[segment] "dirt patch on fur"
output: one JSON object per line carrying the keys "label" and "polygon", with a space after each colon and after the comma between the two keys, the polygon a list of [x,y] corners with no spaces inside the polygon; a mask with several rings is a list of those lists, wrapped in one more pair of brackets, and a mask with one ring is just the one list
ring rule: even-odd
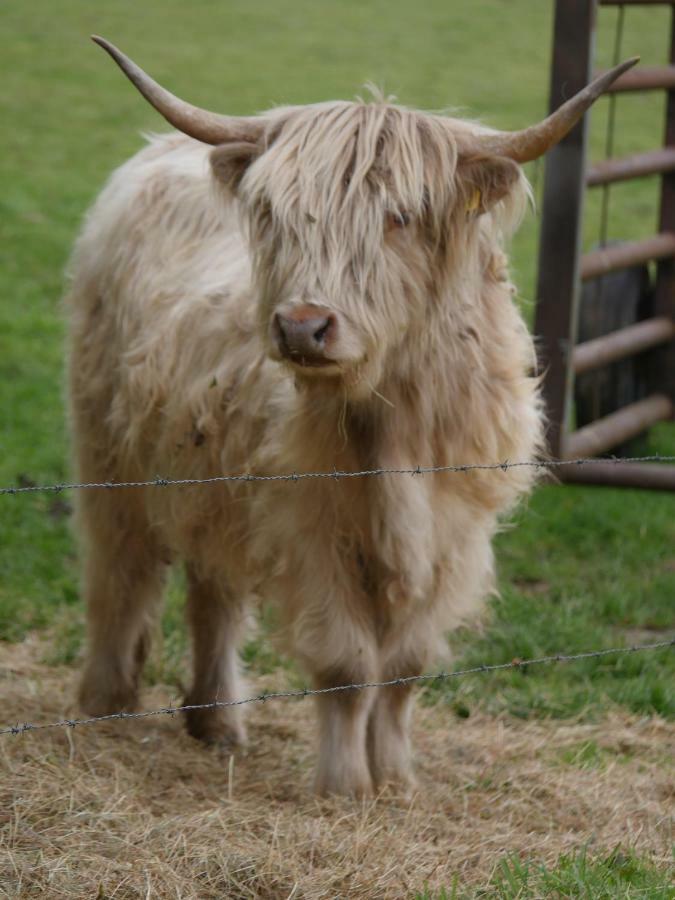
{"label": "dirt patch on fur", "polygon": [[[669,864],[675,779],[669,752],[675,743],[675,724],[614,714],[599,723],[530,722],[479,715],[460,721],[445,707],[418,709],[414,729],[419,789],[411,800],[384,795],[372,801],[318,800],[311,793],[314,735],[312,701],[258,703],[249,709],[249,748],[247,754],[224,760],[185,735],[180,715],[0,737],[0,895],[8,897],[207,898],[411,898],[419,891],[449,887],[456,875],[462,885],[485,885],[506,852],[551,863],[562,853],[586,845],[599,854],[620,845],[649,855],[656,864]],[[48,721],[74,714],[75,670],[40,665],[41,645],[30,641],[20,645],[0,645],[1,724]],[[158,707],[178,698],[159,685],[144,693],[144,708]],[[255,690],[280,685],[273,677],[257,680]]]}

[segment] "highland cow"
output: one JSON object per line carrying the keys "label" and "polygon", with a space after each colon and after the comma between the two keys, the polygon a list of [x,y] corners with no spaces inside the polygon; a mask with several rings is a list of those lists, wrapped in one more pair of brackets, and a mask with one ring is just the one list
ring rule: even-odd
{"label": "highland cow", "polygon": [[[532,459],[543,450],[543,421],[532,341],[514,302],[503,245],[528,203],[528,186],[518,164],[541,155],[567,132],[620,69],[592,84],[541,124],[510,135],[452,118],[404,109],[381,98],[276,109],[256,117],[234,118],[197,109],[169,94],[110,44],[97,38],[146,97],[181,133],[156,138],[114,174],[87,218],[70,272],[70,407],[78,478],[95,482],[206,477],[222,473],[273,473],[415,467]],[[447,631],[476,615],[494,587],[492,540],[500,518],[532,486],[533,468],[454,474],[108,490],[80,492],[76,517],[84,555],[83,589],[88,611],[88,654],[80,690],[81,705],[92,716],[133,708],[168,565],[182,560],[187,574],[187,616],[192,637],[193,681],[185,702],[193,705],[244,697],[237,653],[255,597],[277,605],[283,639],[318,688],[419,674],[445,649]],[[344,691],[318,697],[320,744],[316,783],[318,791],[362,795],[383,784],[410,785],[410,686],[371,691]],[[187,712],[187,730],[198,739],[232,748],[246,740],[240,707]]]}

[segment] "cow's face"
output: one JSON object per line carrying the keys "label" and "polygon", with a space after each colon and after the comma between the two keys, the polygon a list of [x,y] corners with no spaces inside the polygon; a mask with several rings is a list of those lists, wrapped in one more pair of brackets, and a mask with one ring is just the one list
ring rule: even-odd
{"label": "cow's face", "polygon": [[[302,377],[328,376],[377,381],[387,360],[395,359],[410,330],[432,335],[449,296],[448,281],[476,281],[483,276],[469,265],[467,247],[477,248],[478,217],[511,192],[520,177],[517,164],[537,159],[562,139],[606,88],[639,60],[631,59],[602,74],[543,121],[515,133],[488,132],[458,121],[419,113],[382,103],[333,103],[272,112],[258,117],[233,117],[199,109],[169,93],[113,45],[95,36],[148,101],[173,125],[198,140],[216,146],[211,158],[216,177],[238,192],[249,228],[264,331],[271,355],[286,362]],[[443,339],[453,340],[446,319]],[[457,290],[454,297],[464,299],[467,291]]]}
{"label": "cow's face", "polygon": [[505,158],[463,159],[446,121],[385,104],[335,103],[286,111],[270,127],[262,149],[239,143],[218,148],[211,153],[214,173],[236,191],[248,226],[262,327],[270,356],[290,366],[300,378],[336,378],[355,384],[362,381],[372,386],[411,331],[434,327],[434,308],[445,301],[443,283],[463,265],[455,234],[477,228],[479,215],[504,196],[519,178],[519,166]]}

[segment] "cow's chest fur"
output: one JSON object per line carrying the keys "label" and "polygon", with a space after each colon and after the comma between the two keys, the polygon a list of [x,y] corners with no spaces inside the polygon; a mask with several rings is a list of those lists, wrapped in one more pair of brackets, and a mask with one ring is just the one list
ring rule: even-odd
{"label": "cow's chest fur", "polygon": [[[269,490],[252,495],[252,552],[255,568],[265,570],[267,586],[260,587],[292,607],[304,600],[296,595],[319,591],[339,602],[357,602],[372,615],[379,626],[386,625],[392,609],[428,600],[433,593],[440,547],[433,475],[373,474],[361,477],[312,479],[278,483]],[[355,406],[300,395],[297,412],[278,424],[262,455],[265,467],[279,471],[372,472],[384,469],[409,469],[431,462],[415,454],[422,449],[410,428],[405,435],[392,421],[392,410],[379,399]]]}

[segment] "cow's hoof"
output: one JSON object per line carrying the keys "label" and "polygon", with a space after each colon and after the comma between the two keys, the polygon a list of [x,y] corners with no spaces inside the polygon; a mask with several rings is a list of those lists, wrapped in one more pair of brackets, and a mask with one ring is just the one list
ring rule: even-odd
{"label": "cow's hoof", "polygon": [[217,748],[220,752],[229,754],[245,746],[246,742],[246,734],[242,723],[233,719],[231,715],[226,714],[223,710],[188,710],[185,715],[186,727],[189,734],[194,738],[206,745]]}
{"label": "cow's hoof", "polygon": [[337,796],[344,796],[359,799],[371,797],[373,793],[373,784],[370,775],[367,771],[335,772],[318,772],[315,782],[315,790],[317,794],[324,797]]}
{"label": "cow's hoof", "polygon": [[109,684],[102,685],[99,681],[95,681],[85,676],[81,682],[78,694],[78,703],[83,712],[92,717],[105,716],[120,712],[132,712],[138,709],[138,692],[132,688],[121,686],[114,687]]}
{"label": "cow's hoof", "polygon": [[406,801],[411,800],[417,788],[416,779],[408,772],[402,773],[390,773],[387,775],[378,777],[375,781],[378,795],[384,798],[388,798]]}

